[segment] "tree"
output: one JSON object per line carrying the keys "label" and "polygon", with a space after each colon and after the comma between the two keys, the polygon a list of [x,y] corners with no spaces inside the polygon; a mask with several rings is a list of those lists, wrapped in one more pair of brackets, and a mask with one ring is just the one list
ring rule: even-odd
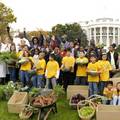
{"label": "tree", "polygon": [[16,18],[13,13],[12,9],[9,8],[2,3],[0,1],[0,35],[3,35],[7,33],[8,31],[9,33],[9,27],[8,27],[10,23],[16,22]]}
{"label": "tree", "polygon": [[52,27],[52,33],[55,35],[62,37],[63,36],[68,36],[66,37],[68,41],[73,41],[77,39],[79,40],[81,46],[86,46],[88,43],[86,35],[83,31],[81,27],[78,23],[74,23],[72,24],[64,24],[66,25],[59,24],[55,25],[57,26]]}

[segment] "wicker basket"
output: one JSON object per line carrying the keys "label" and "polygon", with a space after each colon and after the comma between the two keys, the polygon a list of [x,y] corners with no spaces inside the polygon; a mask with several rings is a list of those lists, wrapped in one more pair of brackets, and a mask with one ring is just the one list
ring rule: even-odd
{"label": "wicker basket", "polygon": [[[90,119],[94,116],[95,112],[95,109],[91,107],[90,107],[93,111],[90,115],[85,117],[83,116],[79,113],[78,113],[80,118],[83,120],[92,120]],[[85,108],[86,107],[84,107],[80,109],[80,111]]]}
{"label": "wicker basket", "polygon": [[[72,103],[72,98],[78,94],[74,95],[70,98],[69,103],[69,105],[72,107],[70,108],[77,109],[77,104],[79,103]],[[83,100],[85,100],[85,99],[84,95],[83,97],[82,95],[80,96],[84,98]],[[77,101],[79,102],[82,101],[82,100]]]}
{"label": "wicker basket", "polygon": [[[91,96],[87,99],[90,100],[93,104],[94,102],[94,104],[97,108],[97,105],[101,104],[105,104],[107,99],[106,98],[106,97],[98,95],[97,96],[96,94]],[[101,101],[97,103],[93,101],[96,101],[97,99],[101,99]]]}
{"label": "wicker basket", "polygon": [[[79,117],[83,120],[89,120],[94,116],[95,112],[95,107],[94,103],[90,102],[92,101],[86,100],[82,100],[84,101],[80,101],[77,105],[77,109]],[[93,113],[89,116],[85,117],[79,114],[79,112],[83,107],[87,107],[85,106],[89,106],[93,109]]]}
{"label": "wicker basket", "polygon": [[[25,107],[21,112],[19,115],[20,119],[28,119],[32,116],[33,112],[32,107],[30,106],[25,106]],[[26,111],[30,113],[26,115],[25,113],[25,109],[28,107],[31,107],[31,110],[28,110]]]}

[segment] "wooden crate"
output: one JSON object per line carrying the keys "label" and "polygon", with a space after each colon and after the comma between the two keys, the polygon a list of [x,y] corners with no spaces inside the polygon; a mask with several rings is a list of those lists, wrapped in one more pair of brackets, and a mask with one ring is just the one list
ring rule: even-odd
{"label": "wooden crate", "polygon": [[119,77],[117,78],[110,78],[110,81],[113,81],[114,86],[116,86],[117,82],[120,82],[120,78]]}
{"label": "wooden crate", "polygon": [[20,113],[24,107],[26,103],[27,105],[28,101],[28,93],[26,92],[15,92],[9,100],[8,103],[8,112],[13,113]]}
{"label": "wooden crate", "polygon": [[97,107],[96,114],[96,120],[120,120],[120,106],[106,105],[100,105]]}
{"label": "wooden crate", "polygon": [[76,85],[69,85],[67,89],[67,99],[69,99],[74,95],[78,93],[79,93],[85,97],[87,98],[88,96],[88,86]]}

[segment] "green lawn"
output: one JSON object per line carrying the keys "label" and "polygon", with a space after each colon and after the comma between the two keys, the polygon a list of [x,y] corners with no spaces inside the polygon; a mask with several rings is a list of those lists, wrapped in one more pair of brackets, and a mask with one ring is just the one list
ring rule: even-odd
{"label": "green lawn", "polygon": [[[57,102],[58,113],[55,114],[51,113],[48,119],[49,120],[79,120],[79,118],[76,110],[72,110],[69,106],[69,103],[66,99],[66,97],[63,97],[62,99]],[[7,101],[0,101],[0,120],[19,120],[19,118],[17,114],[12,114],[7,112]],[[30,120],[37,120],[36,114],[35,116],[34,114]]]}

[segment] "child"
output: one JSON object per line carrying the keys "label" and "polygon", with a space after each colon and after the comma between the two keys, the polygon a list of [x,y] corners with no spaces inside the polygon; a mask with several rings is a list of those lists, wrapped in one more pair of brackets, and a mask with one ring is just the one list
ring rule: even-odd
{"label": "child", "polygon": [[55,87],[57,83],[56,81],[59,77],[59,65],[57,61],[55,61],[55,55],[54,54],[50,54],[49,56],[49,60],[46,67],[45,78],[46,76],[46,87],[50,89]]}
{"label": "child", "polygon": [[113,90],[114,92],[113,86],[113,82],[112,81],[108,81],[105,88],[104,89],[103,94],[107,99],[106,104],[109,104],[107,105],[112,104]]}
{"label": "child", "polygon": [[88,77],[89,91],[89,96],[96,94],[98,94],[98,89],[99,75],[100,71],[98,62],[95,61],[97,60],[95,55],[93,54],[91,54],[90,59],[90,63],[88,65],[87,69]]}
{"label": "child", "polygon": [[25,62],[21,63],[20,70],[20,79],[24,86],[28,84],[30,82],[29,79],[30,79],[29,76],[29,72],[32,68],[33,62],[32,57],[30,57],[30,55],[29,51],[24,51],[23,56],[21,59],[27,60]]}
{"label": "child", "polygon": [[63,56],[61,69],[63,73],[63,86],[66,92],[67,89],[67,86],[73,84],[74,84],[74,69],[75,59],[72,55],[71,57],[71,49],[67,49],[67,52],[65,57],[64,58]]}
{"label": "child", "polygon": [[113,105],[120,105],[120,82],[118,82],[116,86],[116,89],[114,89],[113,96]]}
{"label": "child", "polygon": [[43,88],[44,87],[44,83],[45,83],[43,79],[44,77],[44,75],[46,63],[44,59],[45,54],[41,52],[39,55],[39,59],[38,63],[35,64],[35,68],[37,73],[38,74],[32,77],[33,85],[35,87],[39,87]]}
{"label": "child", "polygon": [[107,59],[107,55],[108,54],[104,53],[102,55],[102,60],[99,62],[101,71],[100,77],[100,81],[99,86],[100,94],[103,95],[104,86],[105,88],[107,83],[108,82],[110,77],[109,73],[111,69],[112,71],[112,67],[110,63]]}
{"label": "child", "polygon": [[86,79],[87,81],[86,76],[87,78],[87,72],[86,72],[88,60],[85,56],[84,52],[82,52],[84,51],[80,52],[80,57],[76,59],[77,68],[76,75],[75,84],[78,85],[86,85],[87,83]]}

